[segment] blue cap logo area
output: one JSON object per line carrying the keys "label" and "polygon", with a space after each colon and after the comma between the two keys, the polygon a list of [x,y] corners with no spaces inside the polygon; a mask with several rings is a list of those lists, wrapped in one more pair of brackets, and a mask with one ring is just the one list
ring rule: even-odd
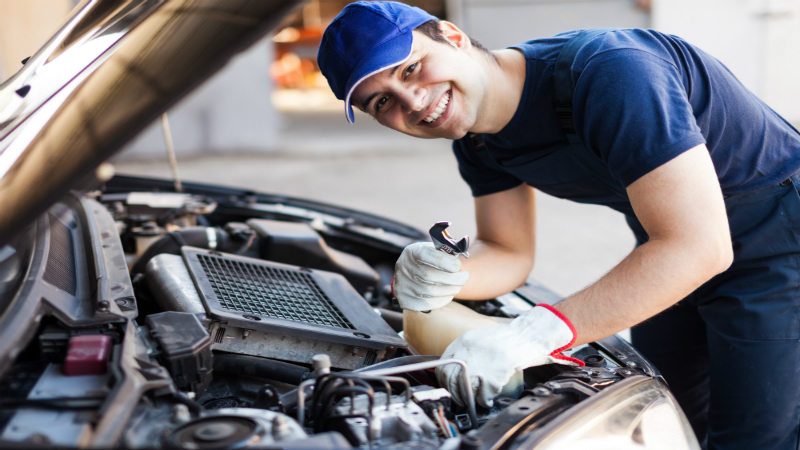
{"label": "blue cap logo area", "polygon": [[345,101],[345,112],[349,122],[354,123],[354,114],[350,102],[350,98],[354,89],[365,79],[374,74],[403,63],[410,56],[413,40],[412,30],[425,22],[438,19],[419,8],[396,2],[374,2],[360,1],[346,6],[324,31],[317,57],[319,67],[337,98]]}

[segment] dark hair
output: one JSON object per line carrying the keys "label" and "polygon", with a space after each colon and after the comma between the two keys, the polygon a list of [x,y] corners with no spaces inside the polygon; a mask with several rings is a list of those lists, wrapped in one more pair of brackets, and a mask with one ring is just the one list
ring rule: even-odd
{"label": "dark hair", "polygon": [[[433,41],[449,45],[452,45],[444,36],[442,31],[439,27],[439,20],[430,20],[418,26],[415,30],[421,33],[429,38]],[[475,39],[470,37],[470,41],[473,47],[475,47],[483,51],[492,57],[493,60],[497,61],[497,60],[493,53],[487,49],[484,45]]]}

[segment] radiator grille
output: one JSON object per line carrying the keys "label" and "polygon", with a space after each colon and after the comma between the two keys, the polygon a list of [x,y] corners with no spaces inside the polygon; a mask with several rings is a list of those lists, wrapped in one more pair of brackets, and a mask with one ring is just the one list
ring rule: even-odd
{"label": "radiator grille", "polygon": [[350,329],[356,329],[328,297],[321,290],[312,277],[298,270],[288,270],[253,264],[225,258],[200,254],[198,260],[221,306],[227,310],[301,322]]}
{"label": "radiator grille", "polygon": [[73,236],[68,227],[58,220],[54,215],[49,214],[50,230],[50,242],[47,266],[43,277],[45,281],[74,296],[77,292],[76,268],[75,264]]}

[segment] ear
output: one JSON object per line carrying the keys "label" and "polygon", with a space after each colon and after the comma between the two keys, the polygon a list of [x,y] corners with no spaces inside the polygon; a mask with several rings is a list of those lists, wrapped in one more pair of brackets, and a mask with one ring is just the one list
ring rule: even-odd
{"label": "ear", "polygon": [[447,21],[440,20],[438,25],[444,37],[450,41],[455,47],[465,51],[471,48],[471,42],[468,36],[455,25]]}

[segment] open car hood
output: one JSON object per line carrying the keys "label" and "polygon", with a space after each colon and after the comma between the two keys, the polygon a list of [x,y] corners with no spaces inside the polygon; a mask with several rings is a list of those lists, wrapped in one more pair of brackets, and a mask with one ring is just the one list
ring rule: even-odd
{"label": "open car hood", "polygon": [[4,201],[0,213],[0,246],[5,243],[71,189],[88,187],[103,179],[97,168],[163,112],[224,66],[230,58],[272,30],[300,0],[85,0],[55,35],[11,78],[0,86],[0,197]]}

